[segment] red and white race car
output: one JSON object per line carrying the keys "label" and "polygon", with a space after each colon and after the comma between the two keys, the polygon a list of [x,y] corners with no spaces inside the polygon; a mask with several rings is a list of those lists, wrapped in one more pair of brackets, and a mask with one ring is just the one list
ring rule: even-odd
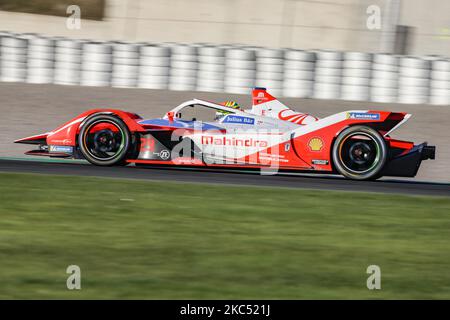
{"label": "red and white race car", "polygon": [[85,159],[96,165],[105,166],[133,164],[159,166],[189,166],[215,168],[257,169],[269,172],[309,172],[341,174],[348,178],[362,180],[374,179],[384,176],[415,177],[422,160],[435,158],[435,147],[424,143],[416,145],[412,142],[391,139],[391,133],[410,118],[410,113],[370,110],[354,110],[341,112],[321,119],[294,111],[269,94],[265,88],[255,88],[252,93],[253,104],[251,109],[243,110],[234,103],[217,103],[195,99],[184,102],[170,111],[163,118],[144,119],[133,113],[110,109],[97,109],[88,111],[50,132],[17,140],[16,143],[34,144],[39,146],[37,150],[29,151],[28,155]]}

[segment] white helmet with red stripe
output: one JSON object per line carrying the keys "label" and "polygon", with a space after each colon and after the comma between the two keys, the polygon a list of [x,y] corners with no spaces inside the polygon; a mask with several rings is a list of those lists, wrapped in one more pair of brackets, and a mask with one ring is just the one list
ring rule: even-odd
{"label": "white helmet with red stripe", "polygon": [[292,122],[301,125],[312,123],[319,119],[310,115],[295,111],[289,108],[267,92],[266,88],[254,88],[252,92],[252,108],[251,112],[255,114],[260,115],[276,118],[282,120]]}

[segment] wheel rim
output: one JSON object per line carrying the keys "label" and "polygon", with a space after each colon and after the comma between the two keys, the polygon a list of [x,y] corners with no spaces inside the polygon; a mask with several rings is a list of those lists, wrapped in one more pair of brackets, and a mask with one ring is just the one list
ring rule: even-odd
{"label": "wheel rim", "polygon": [[125,140],[126,140],[124,131],[115,122],[108,120],[98,120],[89,125],[84,132],[84,138],[83,140],[84,148],[89,154],[93,158],[100,161],[108,161],[120,156],[125,146]]}
{"label": "wheel rim", "polygon": [[369,172],[375,168],[380,162],[381,158],[380,147],[375,138],[368,134],[361,132],[357,132],[352,134],[351,134],[344,138],[339,147],[339,157],[342,164],[349,172],[357,174],[364,174]]}

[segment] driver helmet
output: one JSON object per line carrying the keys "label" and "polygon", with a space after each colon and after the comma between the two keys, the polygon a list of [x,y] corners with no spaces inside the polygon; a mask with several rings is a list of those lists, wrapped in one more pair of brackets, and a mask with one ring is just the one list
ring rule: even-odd
{"label": "driver helmet", "polygon": [[[238,103],[234,101],[227,101],[220,104],[222,105],[231,108],[236,109],[240,109],[240,107]],[[229,114],[231,114],[232,113],[227,111],[221,110],[217,110],[215,118],[215,120],[219,120],[223,118],[225,116]]]}

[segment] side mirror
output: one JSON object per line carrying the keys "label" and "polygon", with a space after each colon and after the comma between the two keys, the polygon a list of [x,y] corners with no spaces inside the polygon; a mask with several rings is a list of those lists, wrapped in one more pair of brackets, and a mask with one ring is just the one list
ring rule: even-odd
{"label": "side mirror", "polygon": [[169,122],[173,122],[174,120],[174,116],[175,116],[174,112],[169,112],[168,111],[167,116],[169,120]]}

